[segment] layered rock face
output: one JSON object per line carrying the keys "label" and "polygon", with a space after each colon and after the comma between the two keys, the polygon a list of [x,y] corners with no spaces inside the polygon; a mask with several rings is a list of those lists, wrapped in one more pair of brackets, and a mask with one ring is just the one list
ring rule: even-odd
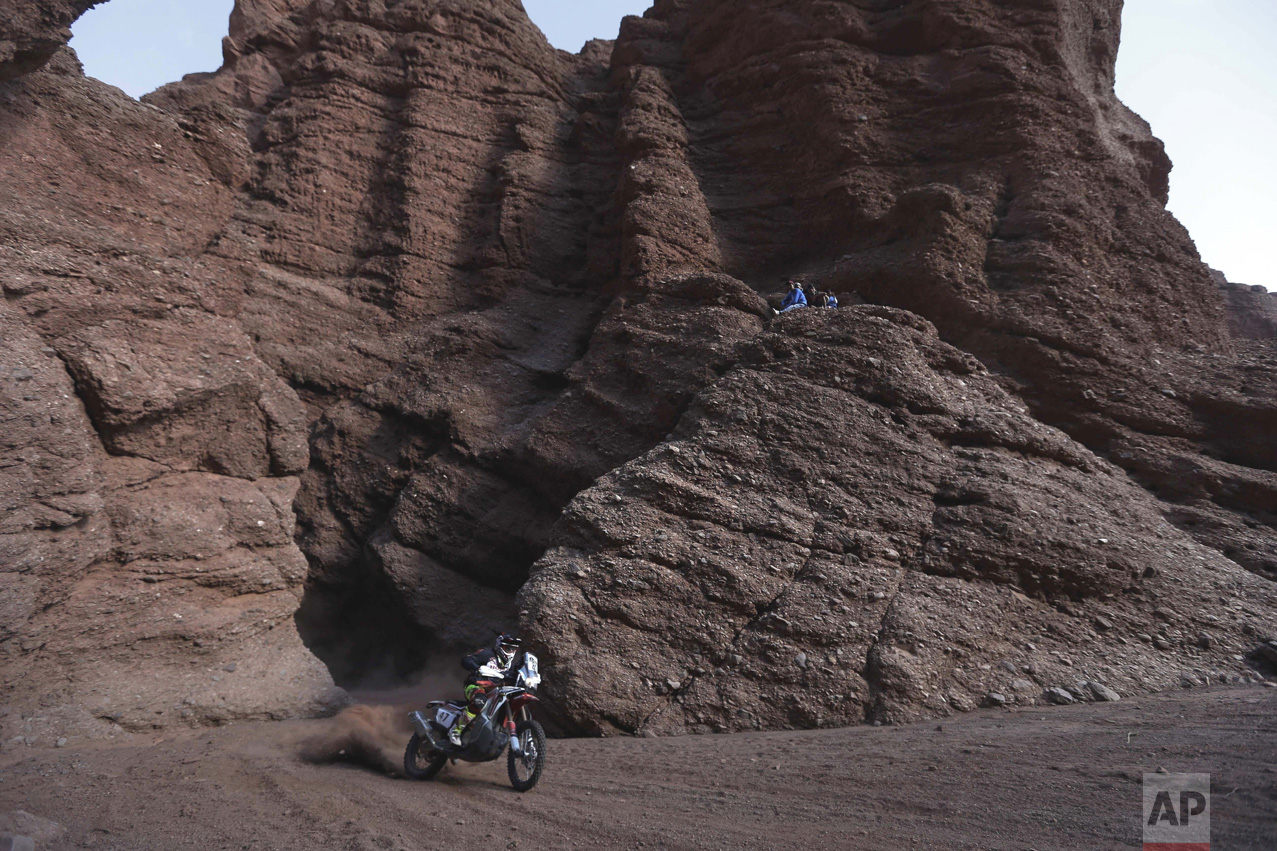
{"label": "layered rock face", "polygon": [[1222,272],[1212,269],[1212,277],[1219,287],[1221,295],[1228,310],[1228,323],[1231,334],[1236,338],[1261,342],[1273,340],[1277,335],[1277,294],[1271,293],[1261,285],[1247,285],[1228,281]]}
{"label": "layered rock face", "polygon": [[308,462],[306,411],[294,391],[255,354],[252,342],[232,317],[241,281],[229,266],[201,258],[235,206],[230,190],[215,178],[172,118],[83,77],[72,57],[64,52],[38,72],[0,86],[1,181],[8,202],[0,216],[3,358],[0,380],[0,580],[4,742],[54,743],[58,738],[243,718],[279,718],[322,711],[337,696],[325,666],[305,648],[293,623],[308,565],[295,543],[294,497]]}
{"label": "layered rock face", "polygon": [[[515,0],[239,0],[230,22],[223,69],[162,88],[139,104],[82,75],[68,51],[38,69],[15,48],[0,56],[1,182],[14,202],[3,213],[6,422],[6,549],[6,682],[25,721],[40,704],[134,725],[313,710],[325,679],[302,639],[344,685],[410,674],[432,651],[461,649],[517,622],[547,661],[547,695],[566,730],[670,732],[897,720],[970,708],[994,690],[1007,702],[1088,680],[1139,692],[1210,674],[1253,675],[1245,654],[1276,629],[1277,409],[1271,337],[1227,300],[1164,205],[1170,164],[1147,127],[1111,93],[1121,8],[1117,0],[664,2],[575,57],[549,47]],[[796,274],[863,307],[772,316],[764,297]],[[22,3],[6,44],[37,43],[65,9]],[[246,669],[285,681],[231,693]]]}
{"label": "layered rock face", "polygon": [[[1120,9],[1117,4],[1025,3],[1010,9],[983,4],[663,3],[642,20],[627,19],[612,59],[643,92],[658,90],[685,143],[708,216],[715,267],[759,286],[770,272],[797,273],[843,295],[914,311],[933,320],[942,338],[977,356],[1039,419],[1115,463],[1148,491],[1104,489],[1101,499],[1070,489],[1078,525],[1111,521],[1114,505],[1145,505],[1118,534],[1081,532],[1040,540],[1060,507],[1030,494],[1035,487],[986,468],[974,475],[990,488],[956,487],[980,505],[997,494],[1040,533],[1020,536],[1005,520],[977,527],[1001,552],[960,553],[948,504],[954,460],[924,453],[927,483],[904,460],[854,472],[852,491],[885,502],[883,525],[840,504],[836,460],[797,465],[822,485],[803,484],[804,498],[772,506],[773,521],[794,510],[813,528],[824,506],[844,529],[832,545],[812,530],[761,587],[713,591],[698,567],[711,553],[681,553],[678,539],[730,531],[719,547],[745,577],[767,576],[757,526],[726,524],[739,508],[700,466],[690,480],[701,498],[727,504],[682,530],[651,486],[611,484],[621,498],[652,498],[659,509],[645,525],[591,512],[591,490],[567,511],[565,551],[551,551],[525,591],[525,616],[570,680],[563,704],[577,726],[663,731],[901,719],[967,707],[990,689],[1007,701],[1036,699],[1044,686],[1108,679],[1136,689],[1201,680],[1199,645],[1245,654],[1272,624],[1270,586],[1242,577],[1241,620],[1206,607],[1214,622],[1233,622],[1228,641],[1192,635],[1200,624],[1140,597],[1139,582],[1117,589],[1118,577],[1173,574],[1177,590],[1203,581],[1185,538],[1154,520],[1159,514],[1206,546],[1270,581],[1277,561],[1272,534],[1273,489],[1271,335],[1261,345],[1230,338],[1225,308],[1181,227],[1164,210],[1169,162],[1146,126],[1111,94]],[[860,534],[889,533],[903,571],[874,577],[862,569],[829,568]],[[809,427],[792,433],[812,453],[858,443],[866,427],[814,415]],[[1060,662],[1006,621],[1017,593],[1036,601],[1014,615],[1033,631],[1058,628],[1057,654],[1095,640],[1082,667]],[[1088,603],[1130,603],[1121,639],[1142,643],[1132,655],[1085,611]],[[876,403],[882,388],[857,380],[855,346],[828,361],[830,375],[859,385],[861,397]],[[654,583],[687,603],[631,612],[633,588]],[[936,517],[907,522],[910,483],[934,497]],[[1139,545],[1141,557],[1078,556],[1101,539]],[[855,580],[882,583],[876,612],[848,601]],[[809,410],[805,385],[772,395],[777,411]],[[786,492],[784,473],[760,481],[763,492]],[[679,645],[666,625],[674,617],[694,639]],[[683,585],[658,578],[671,569],[691,574]],[[960,565],[935,566],[937,543]],[[711,429],[702,419],[685,419],[679,431]],[[960,600],[963,593],[999,593],[1006,599]],[[945,414],[945,405],[929,402],[916,413]],[[947,612],[961,627],[932,623]],[[984,607],[986,627],[966,615]]]}
{"label": "layered rock face", "polygon": [[1036,701],[1047,688],[1065,688],[1088,700],[1199,681],[1196,669],[1225,665],[1219,649],[1253,650],[1256,636],[1271,629],[1277,589],[1171,526],[1148,495],[1117,468],[1031,416],[976,359],[939,341],[934,327],[909,312],[869,306],[833,311],[803,310],[750,341],[727,373],[701,392],[666,443],[603,478],[569,505],[550,550],[520,596],[529,630],[540,638],[556,676],[558,705],[575,728],[660,734],[912,720],[997,703]]}
{"label": "layered rock face", "polygon": [[0,5],[0,20],[4,20],[4,30],[0,31],[0,83],[39,69],[71,38],[70,26],[80,15],[96,4],[93,0],[42,0],[38,2],[25,2],[21,0],[4,0]]}

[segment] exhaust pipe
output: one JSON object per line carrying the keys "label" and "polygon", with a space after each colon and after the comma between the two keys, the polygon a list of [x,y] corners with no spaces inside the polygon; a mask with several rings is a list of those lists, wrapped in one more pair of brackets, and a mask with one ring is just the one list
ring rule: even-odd
{"label": "exhaust pipe", "polygon": [[431,731],[429,725],[423,715],[419,711],[409,712],[409,718],[415,731],[420,735],[425,737],[432,745],[436,743]]}
{"label": "exhaust pipe", "polygon": [[440,743],[436,738],[433,732],[427,728],[423,734],[435,750],[444,750]]}

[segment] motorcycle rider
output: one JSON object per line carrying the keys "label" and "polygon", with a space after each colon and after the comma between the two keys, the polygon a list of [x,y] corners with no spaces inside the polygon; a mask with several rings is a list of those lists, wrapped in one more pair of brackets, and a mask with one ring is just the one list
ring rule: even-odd
{"label": "motorcycle rider", "polygon": [[466,680],[464,695],[468,703],[464,712],[449,731],[449,741],[459,748],[462,744],[462,733],[484,707],[490,690],[515,677],[521,653],[521,640],[510,634],[502,633],[497,638],[492,648],[483,648],[463,658],[461,663],[470,673]]}

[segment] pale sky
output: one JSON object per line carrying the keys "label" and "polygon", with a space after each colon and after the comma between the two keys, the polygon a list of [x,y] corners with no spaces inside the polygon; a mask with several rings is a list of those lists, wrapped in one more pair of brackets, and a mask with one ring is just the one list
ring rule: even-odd
{"label": "pale sky", "polygon": [[[1204,260],[1238,283],[1260,284],[1277,291],[1277,265],[1268,246],[1277,244],[1277,108],[1277,0],[1126,0],[1116,90],[1124,102],[1148,121],[1173,160],[1169,207],[1191,233]],[[137,97],[189,72],[214,70],[221,64],[220,42],[226,31],[232,0],[113,0],[86,13],[74,27],[73,45],[89,73]],[[616,38],[622,15],[642,13],[650,4],[647,0],[523,0],[527,13],[555,46],[576,53],[589,38]]]}

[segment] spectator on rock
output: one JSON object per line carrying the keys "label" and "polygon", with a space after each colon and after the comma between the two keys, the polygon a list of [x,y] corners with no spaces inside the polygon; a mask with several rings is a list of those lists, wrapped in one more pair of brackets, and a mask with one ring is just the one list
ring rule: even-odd
{"label": "spectator on rock", "polygon": [[803,285],[795,280],[789,280],[789,290],[781,304],[780,310],[773,309],[774,315],[778,315],[796,308],[807,307],[807,300],[803,290]]}
{"label": "spectator on rock", "polygon": [[838,302],[835,294],[831,293],[826,293],[823,297],[823,306],[830,308],[838,308]]}

